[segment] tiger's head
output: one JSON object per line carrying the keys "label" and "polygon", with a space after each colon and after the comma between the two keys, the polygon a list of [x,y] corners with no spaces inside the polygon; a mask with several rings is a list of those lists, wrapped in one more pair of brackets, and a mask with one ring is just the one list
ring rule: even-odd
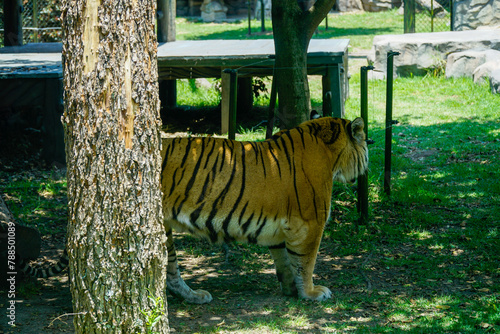
{"label": "tiger's head", "polygon": [[335,162],[333,166],[333,177],[334,181],[347,182],[351,182],[360,175],[363,175],[368,168],[368,164],[369,160],[363,119],[359,117],[351,121],[345,119],[328,117],[323,117],[304,122],[296,128],[309,133],[322,141],[328,148],[332,154],[332,158]]}

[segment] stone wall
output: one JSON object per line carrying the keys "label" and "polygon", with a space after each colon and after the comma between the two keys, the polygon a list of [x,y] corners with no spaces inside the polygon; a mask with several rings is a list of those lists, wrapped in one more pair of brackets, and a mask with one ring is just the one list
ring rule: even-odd
{"label": "stone wall", "polygon": [[458,31],[469,30],[473,30],[483,26],[490,26],[488,27],[500,26],[500,0],[455,0],[454,7],[454,30]]}

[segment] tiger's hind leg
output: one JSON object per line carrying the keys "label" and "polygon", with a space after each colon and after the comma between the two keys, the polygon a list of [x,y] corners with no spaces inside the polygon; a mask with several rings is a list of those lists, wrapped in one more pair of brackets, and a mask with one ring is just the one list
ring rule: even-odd
{"label": "tiger's hind leg", "polygon": [[212,301],[212,297],[210,293],[204,290],[193,290],[185,283],[180,274],[178,267],[176,252],[173,239],[172,231],[171,227],[166,227],[168,257],[167,274],[167,288],[172,294],[185,300],[189,303],[200,304],[208,303]]}
{"label": "tiger's hind leg", "polygon": [[277,276],[280,283],[283,294],[289,296],[297,296],[297,290],[295,282],[295,270],[292,268],[285,245],[285,243],[276,246],[272,246],[268,248],[274,260],[276,271]]}
{"label": "tiger's hind leg", "polygon": [[[316,221],[310,224],[303,224],[298,228],[293,228],[287,231],[286,248],[291,266],[296,274],[295,279],[296,288],[300,297],[311,300],[322,301],[329,299],[332,295],[331,291],[326,287],[318,285],[314,285],[312,278],[323,230],[322,228],[318,229]],[[316,228],[310,228],[310,226],[316,226]]]}

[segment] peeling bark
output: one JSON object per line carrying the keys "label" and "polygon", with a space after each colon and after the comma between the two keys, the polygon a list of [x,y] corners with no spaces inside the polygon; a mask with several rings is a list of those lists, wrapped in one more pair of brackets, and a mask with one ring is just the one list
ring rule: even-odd
{"label": "peeling bark", "polygon": [[147,295],[164,298],[165,314],[152,330],[161,333],[168,333],[165,286],[167,258],[165,233],[162,225],[161,194],[159,184],[161,163],[160,150],[160,127],[157,68],[157,45],[154,28],[156,0],[66,0],[63,4],[63,28],[64,34],[63,51],[65,111],[63,117],[66,143],[68,195],[68,253],[70,260],[71,285],[76,333],[141,333],[146,331],[146,319],[141,311],[149,311],[153,306]]}

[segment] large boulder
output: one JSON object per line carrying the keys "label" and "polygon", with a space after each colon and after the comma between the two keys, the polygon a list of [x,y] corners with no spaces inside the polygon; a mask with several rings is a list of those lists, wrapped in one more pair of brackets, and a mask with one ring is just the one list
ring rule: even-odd
{"label": "large boulder", "polygon": [[[347,12],[360,11],[364,10],[363,5],[361,0],[338,0],[337,3],[338,8],[339,12]],[[258,0],[257,3],[259,2]]]}
{"label": "large boulder", "polygon": [[377,12],[389,10],[391,9],[400,7],[402,2],[401,0],[361,0],[362,2],[363,9],[368,12]]}
{"label": "large boulder", "polygon": [[492,93],[500,94],[500,69],[494,70],[496,71],[491,72],[489,78],[491,90]]}
{"label": "large boulder", "polygon": [[499,59],[486,62],[475,69],[473,73],[473,79],[475,83],[479,83],[485,80],[489,80],[491,73],[499,69],[500,69],[500,57]]}
{"label": "large boulder", "polygon": [[397,35],[381,35],[374,38],[373,45],[369,59],[373,64],[376,70],[381,72],[372,72],[380,78],[385,78],[387,54],[390,50],[402,53],[394,58],[395,72],[396,76],[425,75],[427,72],[445,67],[446,61],[448,55],[456,52],[474,49],[479,50],[500,50],[500,30],[471,30],[469,31],[438,32],[432,33],[421,33]]}
{"label": "large boulder", "polygon": [[483,26],[496,26],[500,25],[500,0],[455,0],[453,6],[454,11],[453,15],[454,19],[454,30],[458,31],[465,30],[473,30]]}
{"label": "large boulder", "polygon": [[446,77],[448,78],[455,77],[453,78],[462,77],[473,77],[474,72],[477,68],[485,63],[490,62],[490,66],[496,63],[497,60],[500,60],[500,51],[494,50],[468,50],[466,51],[456,52],[449,55],[448,54],[446,68]]}

